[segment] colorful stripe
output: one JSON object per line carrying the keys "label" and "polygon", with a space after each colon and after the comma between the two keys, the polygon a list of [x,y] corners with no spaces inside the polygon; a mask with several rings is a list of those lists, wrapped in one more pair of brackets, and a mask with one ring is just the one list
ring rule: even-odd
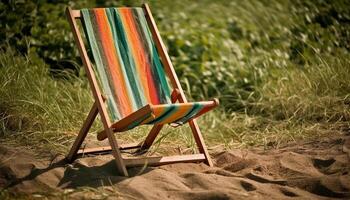
{"label": "colorful stripe", "polygon": [[206,101],[202,102],[174,104],[169,104],[155,105],[151,106],[152,112],[140,117],[140,120],[135,121],[131,122],[129,126],[125,128],[118,129],[118,123],[116,123],[114,127],[118,131],[125,131],[133,128],[140,125],[147,124],[166,124],[173,123],[181,125],[187,122],[192,119],[196,118],[208,111],[216,107],[217,105],[215,101]]}
{"label": "colorful stripe", "polygon": [[94,67],[99,81],[100,86],[107,99],[108,112],[112,121],[117,121],[148,104],[165,104],[170,103],[170,88],[166,78],[165,73],[154,43],[143,12],[141,8],[99,8],[95,9],[82,9],[83,23],[87,38],[90,45],[95,63]]}
{"label": "colorful stripe", "polygon": [[96,9],[81,9],[82,20],[87,39],[92,51],[94,64],[93,67],[102,92],[106,97],[107,110],[112,122],[117,122],[146,105],[151,104],[152,112],[140,117],[139,120],[131,122],[127,127],[122,129],[128,130],[142,124],[156,124],[175,123],[182,124],[210,110],[216,106],[214,101],[179,104],[171,104],[170,97],[170,88],[159,56],[149,28],[142,8],[98,8]]}

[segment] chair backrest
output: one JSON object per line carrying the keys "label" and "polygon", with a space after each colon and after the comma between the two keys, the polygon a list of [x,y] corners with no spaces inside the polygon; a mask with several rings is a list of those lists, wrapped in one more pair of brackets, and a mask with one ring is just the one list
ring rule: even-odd
{"label": "chair backrest", "polygon": [[81,9],[82,21],[86,37],[92,51],[94,62],[94,70],[101,89],[106,98],[107,108],[112,121],[118,120],[128,115],[142,107],[148,104],[156,105],[170,103],[170,88],[164,71],[163,66],[156,48],[142,8],[98,8],[94,9]]}

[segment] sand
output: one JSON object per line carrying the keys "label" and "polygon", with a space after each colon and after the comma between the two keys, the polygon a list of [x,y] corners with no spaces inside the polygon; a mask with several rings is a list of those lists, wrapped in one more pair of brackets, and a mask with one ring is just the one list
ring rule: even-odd
{"label": "sand", "polygon": [[290,143],[277,149],[264,150],[258,148],[247,150],[235,150],[211,153],[216,167],[210,168],[204,164],[194,164],[183,163],[157,167],[135,168],[128,169],[131,177],[127,178],[120,176],[116,173],[115,166],[110,156],[100,156],[80,158],[72,164],[66,164],[62,154],[50,159],[37,158],[34,153],[24,149],[0,146],[0,188],[6,188],[9,193],[15,195],[19,194],[37,197],[48,196],[54,198],[62,197],[63,194],[70,199],[211,199],[343,199],[350,199],[350,136],[335,136],[312,141],[295,143]]}

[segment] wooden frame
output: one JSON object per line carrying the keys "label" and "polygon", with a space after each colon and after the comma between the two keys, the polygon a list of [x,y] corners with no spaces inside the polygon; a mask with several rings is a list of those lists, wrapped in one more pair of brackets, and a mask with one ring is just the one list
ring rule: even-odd
{"label": "wooden frame", "polygon": [[[120,150],[137,148],[141,151],[144,151],[150,148],[160,131],[164,125],[154,125],[150,132],[143,143],[137,144],[119,145],[114,135],[113,126],[117,125],[112,124],[107,113],[106,107],[104,104],[104,99],[99,88],[82,38],[75,19],[81,19],[81,15],[80,10],[73,10],[68,7],[66,13],[73,32],[74,37],[78,47],[87,75],[93,94],[95,101],[71,149],[66,158],[68,162],[72,162],[78,155],[93,153],[102,153],[111,151],[115,159],[118,172],[125,176],[128,176],[126,166],[135,166],[147,164],[150,165],[157,165],[181,162],[204,162],[210,166],[212,166],[212,162],[209,154],[207,150],[201,133],[195,119],[190,120],[189,124],[200,154],[161,157],[126,158],[122,157]],[[181,103],[186,103],[187,101],[181,86],[161,38],[148,5],[147,4],[143,4],[144,13],[163,64],[165,68],[166,73],[169,78],[174,89],[171,98],[174,104],[177,100]],[[103,139],[107,136],[110,146],[86,149],[79,150],[90,128],[98,113],[99,113],[103,124],[104,130],[98,134],[98,139]],[[150,106],[146,106],[131,115],[117,122],[118,126],[124,126],[127,121],[134,120],[150,110]]]}

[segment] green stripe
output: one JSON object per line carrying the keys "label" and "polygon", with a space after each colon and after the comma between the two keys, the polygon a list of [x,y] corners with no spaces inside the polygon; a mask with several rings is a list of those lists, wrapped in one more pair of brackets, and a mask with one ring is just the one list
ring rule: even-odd
{"label": "green stripe", "polygon": [[147,104],[147,102],[140,83],[140,80],[135,77],[138,77],[134,60],[131,49],[128,44],[127,39],[127,38],[118,9],[112,9],[114,10],[113,17],[114,23],[116,26],[116,34],[117,32],[116,38],[118,41],[122,58],[125,63],[124,67],[127,77],[128,82],[130,85],[137,107],[137,108],[141,108],[143,106]]}
{"label": "green stripe", "polygon": [[154,71],[155,71],[153,75],[158,82],[159,83],[155,85],[159,85],[158,94],[160,98],[161,101],[159,102],[164,103],[169,103],[170,101],[170,92],[165,76],[164,72],[163,67],[158,57],[156,57],[157,55],[157,51],[154,45],[153,48],[153,62],[152,62],[155,68],[154,67]]}
{"label": "green stripe", "polygon": [[175,122],[175,123],[182,124],[186,123],[189,120],[199,112],[201,111],[204,106],[205,105],[201,105],[201,104],[196,102],[196,104],[195,102],[192,108],[185,116],[180,119],[176,121]]}
{"label": "green stripe", "polygon": [[139,119],[133,122],[127,126],[126,130],[129,130],[141,124],[142,124],[142,122],[149,118],[151,115],[151,113],[148,113],[146,114]]}
{"label": "green stripe", "polygon": [[101,54],[100,54],[98,45],[96,40],[90,15],[89,10],[85,9],[82,9],[81,11],[83,15],[83,24],[84,30],[87,36],[88,43],[89,43],[93,53],[96,65],[93,65],[94,70],[98,72],[94,74],[97,74],[97,78],[99,79],[102,86],[102,89],[104,93],[107,97],[108,98],[107,103],[108,108],[109,112],[108,112],[110,116],[113,121],[118,118],[120,118],[120,114],[117,109],[117,106],[113,97],[109,82],[108,81],[106,70],[104,67],[105,66],[102,61]]}
{"label": "green stripe", "polygon": [[[108,8],[104,10],[107,16],[108,22],[114,42],[114,45],[120,65],[121,71],[125,81],[127,93],[132,106],[132,110],[135,111],[140,108],[149,103],[145,92],[149,93],[149,90],[142,87],[140,75],[138,72],[138,67],[135,61],[135,55],[133,55],[132,47],[130,43],[130,36],[126,34],[125,26],[122,22],[121,15],[118,8]],[[107,97],[108,113],[113,122],[122,118],[120,111],[120,103],[118,97],[120,91],[116,91],[110,72],[102,46],[100,31],[106,31],[102,27],[98,27],[93,10],[82,9],[83,22],[86,35],[91,48],[96,65],[93,66],[95,73],[103,92]],[[142,8],[132,8],[132,19],[136,27],[136,32],[142,41],[140,49],[144,49],[150,66],[151,75],[155,85],[158,99],[161,104],[170,104],[170,88],[166,76],[163,65],[160,59],[151,33]],[[168,117],[175,108],[171,108],[168,114],[157,120],[159,120]]]}
{"label": "green stripe", "polygon": [[152,75],[156,81],[155,85],[157,86],[158,93],[159,99],[161,103],[170,103],[170,91],[169,87],[163,67],[162,63],[160,61],[158,53],[154,43],[152,39],[152,35],[148,27],[147,21],[146,21],[143,10],[140,8],[135,8],[138,14],[138,18],[140,21],[141,28],[143,29],[143,33],[147,41],[148,47],[149,47],[148,51],[150,54],[151,59],[152,57]]}
{"label": "green stripe", "polygon": [[111,30],[114,42],[115,49],[118,56],[117,57],[118,60],[120,65],[120,69],[123,75],[124,79],[125,81],[126,79],[126,88],[128,92],[127,94],[128,98],[131,102],[132,106],[132,110],[136,110],[138,108],[137,104],[135,100],[136,99],[133,92],[133,88],[130,87],[129,81],[125,67],[124,61],[122,58],[120,50],[121,49],[118,44],[118,39],[116,27],[115,25],[116,23],[113,17],[114,11],[114,9],[105,9],[108,20],[109,25]]}
{"label": "green stripe", "polygon": [[174,112],[179,108],[175,105],[169,105],[169,106],[164,113],[155,119],[147,123],[148,124],[160,123],[166,119],[170,116],[172,115],[170,114]]}
{"label": "green stripe", "polygon": [[[102,63],[102,65],[98,65],[96,62],[96,66],[101,70],[102,70],[105,75],[106,79],[106,82],[109,84],[105,87],[109,87],[110,93],[110,95],[107,94],[108,92],[103,91],[107,97],[107,101],[113,102],[116,106],[111,108],[112,109],[107,108],[109,111],[109,115],[113,121],[117,119],[121,118],[121,112],[119,111],[119,107],[118,105],[120,104],[113,81],[108,65],[109,65],[106,58],[105,52],[103,48],[102,42],[100,34],[100,28],[98,25],[97,21],[96,16],[93,10],[89,10],[90,17],[92,29],[93,31],[93,35],[91,35],[96,43],[97,48],[95,50],[96,55],[99,55],[100,63]],[[92,51],[93,53],[94,55],[94,51]]]}

